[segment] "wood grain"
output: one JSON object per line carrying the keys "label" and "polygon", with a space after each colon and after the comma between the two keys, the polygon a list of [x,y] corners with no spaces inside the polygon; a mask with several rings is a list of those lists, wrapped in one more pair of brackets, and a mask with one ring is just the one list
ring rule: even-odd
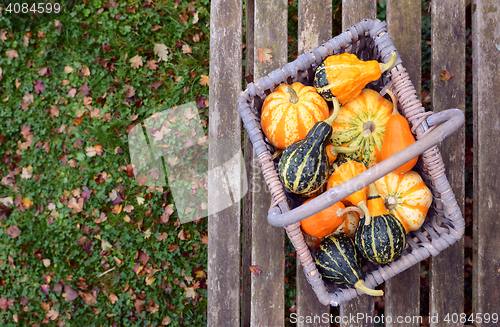
{"label": "wood grain", "polygon": [[[499,61],[500,53],[500,5],[497,0],[475,0],[472,5],[473,65],[473,95],[474,143],[473,194],[474,198],[473,219],[474,223],[473,236],[474,244],[473,263],[473,309],[475,313],[488,313],[499,312],[500,304],[500,262],[500,245],[498,217],[500,210],[500,174],[498,174],[498,154],[494,149],[500,143],[500,123],[499,119],[500,97],[499,87],[500,83],[500,65]],[[476,326],[497,326],[497,323],[481,321],[476,322]]]}
{"label": "wood grain", "polygon": [[[261,273],[257,276],[251,275],[251,326],[284,326],[284,241],[285,233],[284,229],[270,226],[267,221],[267,215],[270,204],[270,194],[259,167],[258,160],[253,152],[252,157],[252,187],[250,191],[252,195],[252,251],[251,255],[252,264],[261,267]],[[287,62],[287,0],[268,1],[256,1],[254,9],[254,73],[255,79],[265,76],[273,70],[284,66]],[[258,57],[258,48],[265,49],[272,49],[270,62],[259,62]]]}
{"label": "wood grain", "polygon": [[[388,31],[406,69],[419,97],[420,96],[421,80],[421,0],[407,0],[403,1],[395,0],[387,0],[387,15]],[[394,318],[398,316],[409,317],[420,315],[420,263],[401,273],[395,276],[386,282],[385,307],[385,315]],[[418,327],[419,325],[418,321],[412,319],[411,323],[398,323],[395,318],[391,322],[387,322],[385,326]]]}
{"label": "wood grain", "polygon": [[[211,14],[219,19],[210,21],[210,79],[209,102],[210,109],[209,116],[209,138],[216,139],[234,140],[234,147],[238,149],[241,136],[241,120],[236,110],[238,94],[241,90],[241,74],[237,68],[235,73],[233,67],[241,67],[242,63],[241,43],[242,33],[242,2],[233,0],[225,1],[216,0],[211,2]],[[208,271],[207,275],[208,303],[207,314],[208,326],[238,326],[240,322],[240,271],[241,267],[240,248],[240,201],[220,212],[208,216]],[[221,193],[209,192],[209,210],[214,204],[224,200]],[[209,164],[220,155],[220,148],[209,146]],[[217,187],[210,182],[208,189],[212,190]]]}
{"label": "wood grain", "polygon": [[[332,38],[331,32],[332,18],[332,2],[324,0],[312,1],[314,0],[299,0],[298,13],[298,55],[315,49]],[[301,317],[324,317],[329,315],[331,307],[322,305],[319,301],[311,286],[307,281],[300,260],[297,260],[296,283],[297,316]],[[325,323],[320,318],[316,322],[308,323],[300,320],[296,325],[300,327],[307,326],[329,326],[329,323]]]}
{"label": "wood grain", "polygon": [[[343,30],[365,19],[376,19],[376,1],[374,0],[363,1],[351,0],[342,0],[342,28]],[[374,298],[371,296],[367,296],[363,295],[346,303],[340,307],[340,317],[348,317],[352,315],[356,316],[358,313],[373,317],[374,311]],[[346,327],[363,326],[370,327],[374,325],[373,322],[368,321],[364,321],[363,325],[359,325],[357,320],[355,324],[345,318],[341,322],[341,327]]]}
{"label": "wood grain", "polygon": [[[432,36],[432,58],[431,62],[432,80],[432,100],[433,110],[437,112],[451,108],[458,108],[465,112],[465,0],[444,0],[431,2]],[[464,288],[458,286],[464,283],[464,246],[463,239],[435,257],[430,258],[430,316],[444,317],[448,314],[456,313],[460,315],[464,310],[463,300],[464,294]],[[463,214],[465,202],[465,125],[441,143],[440,149],[447,172],[447,177]],[[440,79],[442,71],[447,71],[454,76],[445,82]],[[446,326],[463,326],[463,323],[450,321]],[[442,322],[431,321],[431,327],[442,326]]]}

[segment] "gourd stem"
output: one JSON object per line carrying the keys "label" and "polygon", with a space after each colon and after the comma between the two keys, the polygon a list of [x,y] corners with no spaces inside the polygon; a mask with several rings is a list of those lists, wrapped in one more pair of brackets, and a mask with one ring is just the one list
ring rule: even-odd
{"label": "gourd stem", "polygon": [[384,204],[389,211],[395,209],[397,205],[397,200],[395,196],[393,195],[388,195],[384,200]]}
{"label": "gourd stem", "polygon": [[355,206],[349,206],[342,209],[338,209],[336,214],[337,214],[338,217],[341,217],[345,215],[346,213],[351,212],[355,212],[359,214],[360,215],[360,219],[364,217],[364,211],[359,208]]}
{"label": "gourd stem", "polygon": [[354,146],[350,147],[332,147],[329,149],[331,154],[333,155],[342,154],[348,154],[353,153],[359,150],[359,146]]}
{"label": "gourd stem", "polygon": [[391,59],[386,63],[379,63],[381,73],[382,73],[388,70],[393,67],[396,61],[396,53],[397,52],[393,51],[391,53]]}
{"label": "gourd stem", "polygon": [[340,111],[340,104],[336,97],[334,97],[333,99],[332,97],[333,107],[333,112],[331,116],[323,122],[325,122],[331,126],[337,117]]}
{"label": "gourd stem", "polygon": [[375,290],[368,288],[365,284],[363,280],[359,280],[359,281],[355,283],[354,287],[364,293],[373,296],[383,296],[384,294],[385,293],[381,290]]}
{"label": "gourd stem", "polygon": [[375,185],[372,182],[369,186],[369,190],[368,195],[370,197],[378,196],[379,194],[377,190],[376,189]]}
{"label": "gourd stem", "polygon": [[364,212],[365,224],[365,225],[369,225],[371,221],[371,216],[366,204],[366,200],[365,202],[364,200],[360,202],[356,205]]}
{"label": "gourd stem", "polygon": [[294,89],[290,86],[286,86],[285,91],[290,95],[289,102],[293,103],[294,104],[298,102],[299,100],[299,98],[297,94]]}
{"label": "gourd stem", "polygon": [[396,115],[399,114],[398,108],[397,101],[396,97],[392,91],[388,90],[386,90],[386,94],[387,92],[391,98],[393,105],[393,110],[392,115]]}

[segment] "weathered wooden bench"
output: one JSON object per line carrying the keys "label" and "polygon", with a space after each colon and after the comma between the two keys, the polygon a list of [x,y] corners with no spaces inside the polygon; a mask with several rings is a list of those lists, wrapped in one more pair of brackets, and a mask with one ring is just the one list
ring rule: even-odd
{"label": "weathered wooden bench", "polygon": [[[500,176],[497,172],[496,147],[500,140],[499,114],[500,102],[500,3],[496,0],[475,0],[470,4],[463,0],[432,0],[432,101],[435,112],[450,108],[460,108],[465,112],[465,80],[466,4],[472,5],[472,17],[474,94],[474,239],[473,304],[474,314],[500,314],[500,226],[497,222],[500,205]],[[209,217],[208,272],[208,326],[285,326],[286,310],[284,300],[285,284],[284,229],[271,227],[266,219],[271,200],[250,142],[245,140],[244,151],[249,191],[242,201]],[[235,147],[241,145],[242,125],[236,108],[244,74],[262,77],[287,63],[287,0],[259,1],[250,0],[243,3],[237,0],[215,0],[211,2],[210,107],[209,138],[234,140]],[[444,322],[444,317],[464,313],[464,244],[462,240],[430,260],[429,316],[439,316],[439,321],[430,321],[430,326],[464,326],[463,320]],[[418,92],[421,87],[421,0],[387,0],[387,20],[389,33]],[[332,2],[323,0],[299,0],[298,27],[299,54],[312,50],[331,38]],[[420,315],[420,265],[418,264],[385,282],[385,316],[415,317]],[[464,167],[465,161],[465,129],[463,128],[442,143],[440,147],[447,170],[447,175],[463,212],[465,195]],[[329,315],[331,308],[320,305],[298,264],[296,283],[296,314],[300,317]],[[342,0],[342,26],[346,28],[366,18],[376,19],[376,0]],[[362,296],[340,307],[340,316],[364,314],[373,316],[374,297]],[[258,49],[272,48],[272,59],[269,63],[257,60]],[[385,326],[420,326],[417,318],[401,322],[393,321]],[[373,322],[354,323],[343,319],[340,326],[374,326]],[[474,326],[497,326],[493,321],[475,320]],[[261,272],[257,277],[251,274],[249,265],[260,265]],[[247,47],[246,71],[242,72],[243,46]],[[440,79],[443,70],[449,71],[454,76],[445,82]],[[301,326],[327,326],[331,324],[297,322]],[[246,22],[246,43],[242,44],[244,18]]]}

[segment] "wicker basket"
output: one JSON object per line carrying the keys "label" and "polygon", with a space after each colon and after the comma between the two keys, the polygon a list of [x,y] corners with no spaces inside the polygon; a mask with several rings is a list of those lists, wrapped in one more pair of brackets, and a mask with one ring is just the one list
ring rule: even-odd
{"label": "wicker basket", "polygon": [[394,67],[377,81],[371,83],[367,86],[382,93],[390,86],[397,97],[401,112],[408,120],[417,139],[415,143],[388,159],[376,165],[345,183],[331,189],[305,204],[299,206],[293,197],[286,194],[277,172],[277,163],[272,161],[271,156],[274,150],[262,132],[260,124],[260,114],[262,103],[266,96],[280,84],[298,81],[306,85],[312,85],[315,68],[329,55],[347,52],[354,53],[361,59],[388,62],[391,50],[396,50],[385,28],[386,23],[378,20],[365,20],[348,29],[343,33],[309,53],[302,55],[292,62],[249,85],[238,99],[238,109],[259,160],[262,171],[273,200],[269,211],[268,220],[271,225],[285,228],[287,233],[297,252],[297,257],[301,260],[307,280],[312,286],[321,304],[338,306],[358,296],[361,292],[343,285],[326,284],[317,270],[311,253],[306,244],[300,226],[301,220],[328,207],[390,172],[415,156],[420,155],[417,169],[427,185],[432,190],[434,201],[423,226],[417,231],[408,233],[406,249],[398,260],[384,265],[376,265],[366,262],[363,268],[366,274],[365,282],[368,287],[374,287],[432,255],[436,255],[459,240],[463,236],[465,222],[445,174],[444,165],[437,144],[463,124],[464,116],[461,110],[451,109],[435,114],[425,111],[402,63],[398,56]]}

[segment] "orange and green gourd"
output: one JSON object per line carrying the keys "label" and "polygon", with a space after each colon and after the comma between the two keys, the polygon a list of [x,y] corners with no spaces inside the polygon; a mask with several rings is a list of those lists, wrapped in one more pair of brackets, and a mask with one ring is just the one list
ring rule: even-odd
{"label": "orange and green gourd", "polygon": [[291,85],[283,84],[279,86],[271,93],[266,98],[262,106],[261,122],[261,126],[264,133],[274,147],[282,150],[299,140],[303,140],[307,134],[318,121],[323,121],[329,117],[329,110],[327,102],[318,94],[314,87],[304,85],[298,82],[296,82]]}
{"label": "orange and green gourd", "polygon": [[401,255],[406,245],[406,232],[402,223],[392,214],[387,211],[384,206],[384,201],[375,188],[374,184],[370,184],[367,202],[367,206],[370,213],[369,217],[360,218],[358,229],[357,227],[354,238],[356,247],[363,257],[374,263],[383,264],[393,261]]}
{"label": "orange and green gourd", "polygon": [[333,55],[326,58],[321,65],[317,67],[315,74],[314,85],[316,89],[326,100],[330,100],[335,96],[341,104],[347,103],[360,94],[362,90],[367,84],[380,78],[382,73],[391,68],[394,64],[396,60],[396,54],[393,50],[389,62],[384,64],[374,60],[370,61],[363,61],[358,59],[356,55],[349,53],[345,53],[337,55]]}
{"label": "orange and green gourd", "polygon": [[[415,142],[415,139],[411,131],[408,121],[398,112],[397,105],[397,100],[394,94],[389,90],[386,91],[391,97],[393,104],[393,112],[386,124],[386,128],[379,161],[384,160],[397,153]],[[416,164],[418,160],[418,156],[417,156],[394,170],[395,173],[405,173],[412,169]]]}
{"label": "orange and green gourd", "polygon": [[391,116],[393,111],[393,107],[391,102],[383,97],[376,91],[369,89],[363,89],[363,91],[355,98],[342,106],[339,114],[332,125],[332,134],[331,143],[336,147],[340,146],[349,148],[358,147],[357,151],[351,153],[343,154],[344,157],[348,157],[360,160],[365,166],[370,167],[376,163],[381,151],[387,122]]}
{"label": "orange and green gourd", "polygon": [[373,183],[383,199],[385,208],[397,218],[403,225],[407,232],[414,231],[420,228],[424,222],[428,211],[432,203],[433,198],[430,190],[417,172],[411,170],[403,174],[391,172]]}

